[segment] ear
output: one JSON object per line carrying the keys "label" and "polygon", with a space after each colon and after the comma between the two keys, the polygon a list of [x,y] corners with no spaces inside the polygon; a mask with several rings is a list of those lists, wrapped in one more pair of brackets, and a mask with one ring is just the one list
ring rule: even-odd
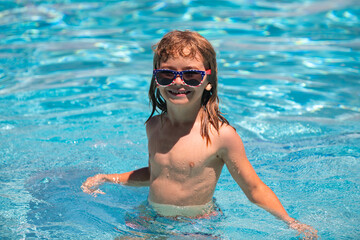
{"label": "ear", "polygon": [[212,88],[212,86],[209,82],[208,84],[205,88],[205,90],[210,91]]}

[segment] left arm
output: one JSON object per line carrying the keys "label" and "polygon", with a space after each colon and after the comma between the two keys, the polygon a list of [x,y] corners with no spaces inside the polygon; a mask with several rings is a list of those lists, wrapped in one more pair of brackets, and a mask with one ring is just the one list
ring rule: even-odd
{"label": "left arm", "polygon": [[222,149],[222,158],[234,180],[235,180],[250,201],[258,205],[286,222],[290,222],[295,220],[289,216],[277,197],[271,189],[261,181],[246,156],[245,150],[241,139],[235,131],[226,127],[227,129],[223,130],[224,137],[223,141],[225,144]]}
{"label": "left arm", "polygon": [[222,143],[221,154],[223,160],[228,168],[230,173],[250,201],[263,208],[280,219],[286,222],[290,227],[299,231],[299,233],[303,233],[307,236],[317,238],[316,230],[309,226],[301,223],[290,217],[273,191],[265,184],[261,180],[256,173],[246,156],[245,150],[242,141],[240,137],[232,127],[228,126],[223,126],[220,133]]}

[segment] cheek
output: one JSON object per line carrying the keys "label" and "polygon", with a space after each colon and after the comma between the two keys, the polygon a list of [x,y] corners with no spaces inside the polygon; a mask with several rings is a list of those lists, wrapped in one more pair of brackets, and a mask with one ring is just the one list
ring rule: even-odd
{"label": "cheek", "polygon": [[162,98],[164,98],[164,97],[166,93],[164,89],[162,88],[157,87],[157,90]]}

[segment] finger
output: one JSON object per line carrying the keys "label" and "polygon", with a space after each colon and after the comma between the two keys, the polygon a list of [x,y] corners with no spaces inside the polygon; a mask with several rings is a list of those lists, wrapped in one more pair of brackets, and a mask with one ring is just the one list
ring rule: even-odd
{"label": "finger", "polygon": [[91,188],[90,188],[87,186],[83,186],[85,185],[81,186],[81,188],[83,191],[84,192],[90,194],[94,192],[95,190]]}
{"label": "finger", "polygon": [[85,187],[81,189],[84,191],[82,192],[90,194],[93,192],[91,189]]}
{"label": "finger", "polygon": [[99,189],[96,190],[92,191],[91,194],[92,196],[97,197],[97,194],[103,194],[101,195],[107,194]]}
{"label": "finger", "polygon": [[106,193],[99,189],[97,189],[96,192],[98,194],[102,194],[102,195],[106,194]]}

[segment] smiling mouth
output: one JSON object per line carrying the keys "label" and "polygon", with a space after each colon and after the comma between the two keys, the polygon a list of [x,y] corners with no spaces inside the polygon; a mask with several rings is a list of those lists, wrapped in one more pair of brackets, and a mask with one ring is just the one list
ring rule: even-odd
{"label": "smiling mouth", "polygon": [[192,91],[180,90],[168,90],[169,93],[173,95],[179,96],[180,95],[186,95],[190,93]]}

